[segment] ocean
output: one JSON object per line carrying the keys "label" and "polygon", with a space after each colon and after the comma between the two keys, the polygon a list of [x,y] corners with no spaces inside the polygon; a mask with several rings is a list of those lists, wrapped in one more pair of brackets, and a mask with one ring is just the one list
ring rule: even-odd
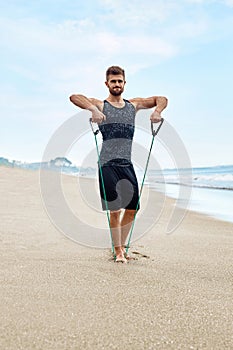
{"label": "ocean", "polygon": [[[167,169],[159,171],[149,169],[147,183],[150,187],[160,191],[164,191],[167,196],[178,199],[178,205],[182,207],[187,204],[189,199],[188,209],[206,214],[221,220],[233,222],[233,165],[228,165],[224,166],[207,167],[188,169]],[[182,186],[189,188],[191,191],[179,191]],[[186,193],[186,198],[183,198],[184,194]],[[138,175],[141,179],[141,174]]]}

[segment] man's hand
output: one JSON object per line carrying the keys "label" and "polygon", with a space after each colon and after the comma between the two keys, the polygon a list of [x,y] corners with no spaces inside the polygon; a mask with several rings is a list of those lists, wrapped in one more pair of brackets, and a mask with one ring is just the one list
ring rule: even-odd
{"label": "man's hand", "polygon": [[159,112],[156,110],[151,114],[150,119],[152,122],[153,123],[157,123],[161,122],[161,117],[162,119],[160,112]]}
{"label": "man's hand", "polygon": [[99,110],[96,106],[92,111],[92,122],[100,124],[101,123],[106,120],[106,116],[100,111]]}

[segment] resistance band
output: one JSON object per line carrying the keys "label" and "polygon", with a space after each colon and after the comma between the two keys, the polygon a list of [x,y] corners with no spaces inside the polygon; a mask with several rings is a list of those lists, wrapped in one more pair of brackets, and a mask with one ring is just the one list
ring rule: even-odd
{"label": "resistance band", "polygon": [[112,231],[110,223],[110,215],[108,205],[105,188],[103,176],[102,168],[100,160],[100,154],[97,139],[97,134],[99,133],[99,129],[94,130],[92,122],[92,121],[91,117],[89,120],[90,122],[91,128],[93,132],[95,140],[96,149],[97,153],[99,170],[100,174],[101,182],[103,190],[105,204],[107,216],[108,223],[110,231],[111,242],[113,257],[114,255],[114,261],[116,258],[114,246]]}
{"label": "resistance band", "polygon": [[[154,125],[151,121],[151,126],[152,138],[149,152],[145,168],[142,182],[139,194],[139,197],[135,212],[134,217],[129,234],[128,242],[126,246],[125,245],[126,251],[126,255],[128,252],[128,250],[130,246],[130,243],[135,223],[137,211],[139,206],[140,201],[145,180],[148,167],[151,154],[153,146],[155,136],[157,135],[165,119],[161,118],[161,122],[156,130],[154,129]],[[101,164],[100,161],[100,154],[97,139],[97,134],[99,133],[99,129],[94,130],[92,123],[92,119],[90,118],[89,120],[95,139],[96,148],[97,152],[98,162],[100,174],[101,182],[103,189],[104,199],[106,208],[108,223],[110,231],[111,240],[112,248],[112,252],[114,256],[114,260],[115,258],[115,252],[113,240],[112,231],[110,223],[110,216],[106,194]]]}
{"label": "resistance band", "polygon": [[134,227],[136,219],[136,216],[138,209],[141,197],[144,184],[148,167],[151,154],[153,146],[155,136],[157,135],[165,119],[161,118],[161,121],[157,129],[155,131],[154,129],[154,125],[151,121],[151,126],[152,138],[149,153],[147,159],[145,168],[142,182],[139,194],[138,202],[136,208],[133,221],[131,227],[129,234],[128,242],[125,247],[126,249],[126,255],[128,252],[128,250],[130,246],[130,243]]}

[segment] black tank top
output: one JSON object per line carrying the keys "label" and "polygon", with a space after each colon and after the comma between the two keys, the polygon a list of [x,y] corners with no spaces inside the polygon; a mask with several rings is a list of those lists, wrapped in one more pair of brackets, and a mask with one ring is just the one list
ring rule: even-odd
{"label": "black tank top", "polygon": [[103,140],[102,146],[100,154],[100,160],[101,166],[106,165],[115,165],[126,166],[131,164],[131,158],[132,144],[134,133],[134,128],[136,111],[134,106],[128,101],[124,100],[125,104],[123,108],[118,108],[112,105],[108,101],[104,101],[103,113],[106,117],[106,121],[102,122],[99,126],[99,129],[101,132]]}

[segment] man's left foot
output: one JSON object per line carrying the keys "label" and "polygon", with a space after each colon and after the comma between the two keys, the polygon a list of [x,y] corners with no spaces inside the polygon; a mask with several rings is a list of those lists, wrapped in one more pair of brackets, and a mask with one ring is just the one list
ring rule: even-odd
{"label": "man's left foot", "polygon": [[126,253],[126,251],[125,247],[122,247],[122,251],[125,258],[125,259],[129,261],[130,260],[137,260],[135,258],[128,255],[128,253]]}

